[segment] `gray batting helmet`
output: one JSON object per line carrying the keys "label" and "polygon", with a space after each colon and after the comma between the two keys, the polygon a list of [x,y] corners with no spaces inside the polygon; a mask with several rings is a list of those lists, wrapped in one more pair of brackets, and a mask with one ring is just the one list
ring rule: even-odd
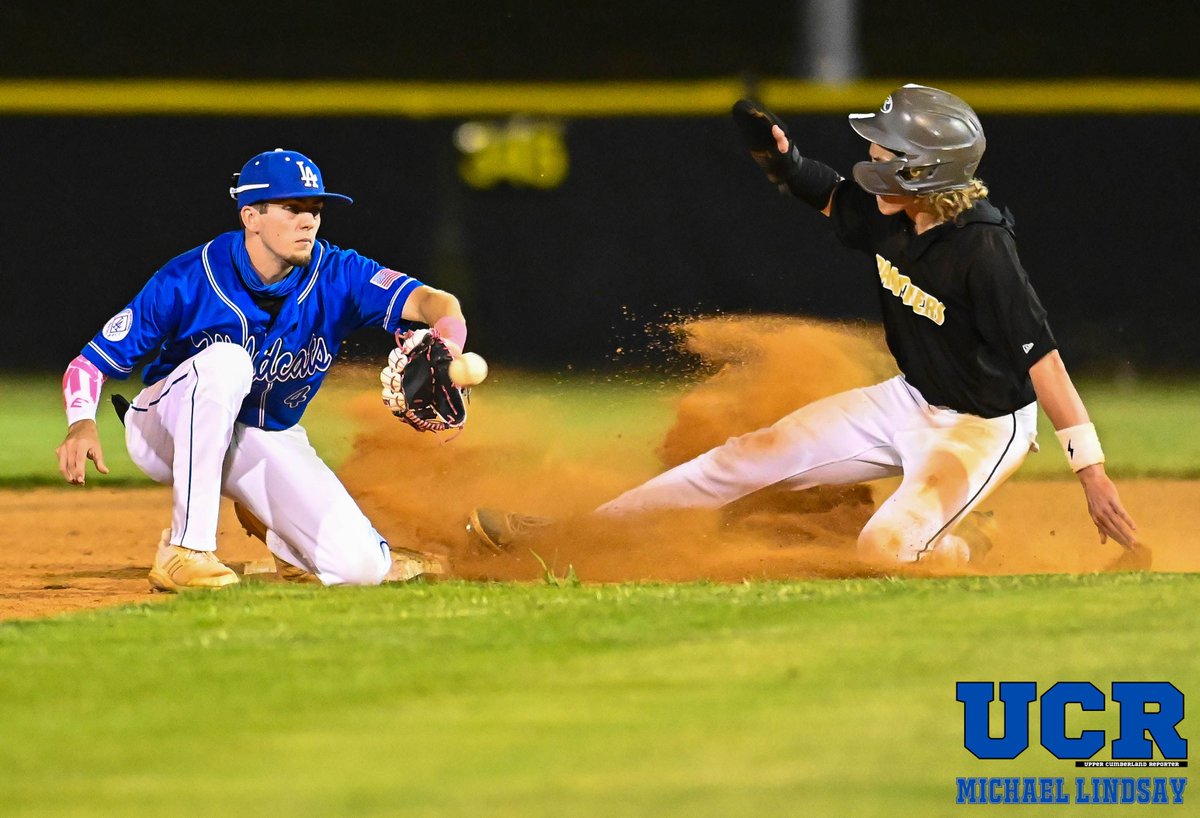
{"label": "gray batting helmet", "polygon": [[986,147],[986,141],[980,121],[973,109],[957,96],[941,90],[915,84],[908,84],[889,95],[877,113],[849,114],[850,125],[859,135],[897,155],[895,160],[884,162],[861,162],[854,165],[853,176],[858,185],[870,193],[884,195],[907,195],[931,193],[968,187]]}

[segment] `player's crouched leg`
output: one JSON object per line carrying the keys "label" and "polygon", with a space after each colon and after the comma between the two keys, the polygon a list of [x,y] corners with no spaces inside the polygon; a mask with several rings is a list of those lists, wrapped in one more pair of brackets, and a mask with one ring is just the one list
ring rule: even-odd
{"label": "player's crouched leg", "polygon": [[387,541],[380,535],[358,509],[329,513],[322,522],[322,528],[315,561],[318,579],[325,585],[379,585],[386,579],[393,562]]}
{"label": "player's crouched leg", "polygon": [[224,494],[241,505],[254,519],[255,525],[246,527],[249,534],[259,530],[276,559],[314,575],[324,585],[375,585],[385,581],[393,560],[387,543],[311,445],[303,428],[298,425],[276,432],[241,425],[230,448],[225,473]]}
{"label": "player's crouched leg", "polygon": [[[209,459],[221,460],[224,452],[218,443],[229,439],[236,416],[253,380],[253,368],[249,354],[239,345],[222,342],[210,345],[182,363],[167,376],[141,391],[133,400],[123,420],[126,428],[126,446],[133,462],[156,482],[171,484],[177,480],[176,467],[184,468],[184,483],[197,478],[202,482],[220,475],[220,466],[206,464]],[[205,462],[198,467],[189,445],[192,439],[207,442],[197,452]],[[176,455],[184,454],[177,465]]]}
{"label": "player's crouched leg", "polygon": [[229,405],[237,409],[250,390],[254,375],[251,357],[242,346],[228,342],[216,342],[203,349],[190,359],[197,372],[196,396]]}

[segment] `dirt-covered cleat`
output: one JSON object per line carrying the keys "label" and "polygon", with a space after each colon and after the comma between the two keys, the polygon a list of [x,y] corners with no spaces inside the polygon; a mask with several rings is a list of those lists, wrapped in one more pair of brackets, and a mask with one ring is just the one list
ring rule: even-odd
{"label": "dirt-covered cleat", "polygon": [[499,552],[505,551],[519,539],[535,530],[551,525],[555,522],[552,518],[541,517],[478,507],[470,512],[466,526],[468,539],[479,543],[491,550]]}
{"label": "dirt-covered cleat", "polygon": [[981,563],[992,549],[994,545],[993,541],[999,529],[999,525],[992,511],[973,511],[964,517],[953,533],[966,543],[969,553],[967,562],[972,565],[977,565]]}
{"label": "dirt-covered cleat", "polygon": [[214,552],[194,550],[169,543],[170,529],[164,529],[149,576],[149,582],[152,590],[162,592],[176,592],[195,589],[217,589],[239,582],[237,574],[217,558]]}
{"label": "dirt-covered cleat", "polygon": [[[321,584],[319,579],[312,573],[304,568],[293,565],[287,562],[276,555],[272,554],[274,573],[279,580],[292,583],[309,584]],[[266,544],[268,530],[266,525],[243,505],[235,501],[233,505],[236,518],[246,534]],[[270,573],[270,571],[263,571],[260,573]]]}
{"label": "dirt-covered cleat", "polygon": [[306,584],[321,584],[319,577],[305,569],[291,564],[272,554],[275,566],[275,574],[279,580],[291,583]]}
{"label": "dirt-covered cleat", "polygon": [[236,518],[247,535],[266,543],[267,527],[261,520],[240,503],[235,501],[233,505]]}
{"label": "dirt-covered cleat", "polygon": [[391,552],[392,564],[385,578],[384,582],[406,582],[419,578],[432,578],[446,573],[446,566],[443,560],[436,555],[396,546],[389,546]]}

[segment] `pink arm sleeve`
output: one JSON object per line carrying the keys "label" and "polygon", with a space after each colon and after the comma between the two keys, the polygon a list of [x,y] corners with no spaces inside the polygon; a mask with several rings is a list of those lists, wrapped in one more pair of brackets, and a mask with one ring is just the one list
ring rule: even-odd
{"label": "pink arm sleeve", "polygon": [[454,316],[444,316],[433,323],[433,328],[439,337],[443,339],[455,357],[461,354],[464,348],[467,335],[467,327],[464,319]]}
{"label": "pink arm sleeve", "polygon": [[102,385],[107,378],[94,365],[80,354],[69,364],[64,376],[62,385],[68,425],[84,419],[95,419]]}

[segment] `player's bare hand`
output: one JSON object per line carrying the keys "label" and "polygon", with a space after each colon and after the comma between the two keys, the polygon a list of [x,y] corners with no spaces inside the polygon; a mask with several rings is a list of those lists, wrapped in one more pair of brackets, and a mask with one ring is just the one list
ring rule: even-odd
{"label": "player's bare hand", "polygon": [[1083,486],[1087,500],[1090,515],[1100,534],[1100,543],[1105,543],[1110,537],[1126,548],[1134,547],[1138,542],[1135,533],[1137,526],[1122,505],[1115,485],[1105,472],[1102,464],[1097,464],[1080,470],[1077,474]]}
{"label": "player's bare hand", "polygon": [[108,474],[109,470],[105,464],[96,424],[94,420],[80,420],[70,426],[66,437],[63,442],[56,450],[61,474],[69,483],[81,485],[85,483],[86,471],[86,463],[89,459],[95,462],[97,471],[103,474]]}
{"label": "player's bare hand", "polygon": [[781,127],[777,125],[772,125],[771,133],[775,140],[777,149],[782,154],[787,154],[789,149],[789,139]]}

